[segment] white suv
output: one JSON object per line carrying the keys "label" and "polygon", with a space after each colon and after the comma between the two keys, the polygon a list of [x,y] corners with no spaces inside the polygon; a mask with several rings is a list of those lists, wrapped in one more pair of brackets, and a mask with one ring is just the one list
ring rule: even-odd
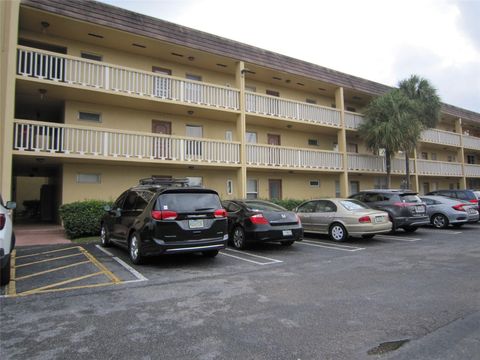
{"label": "white suv", "polygon": [[0,196],[0,285],[3,286],[9,283],[10,279],[10,265],[11,253],[14,248],[15,244],[15,237],[12,226],[12,222],[10,216],[9,210],[15,209],[16,205],[15,202],[8,202],[4,205],[1,195]]}

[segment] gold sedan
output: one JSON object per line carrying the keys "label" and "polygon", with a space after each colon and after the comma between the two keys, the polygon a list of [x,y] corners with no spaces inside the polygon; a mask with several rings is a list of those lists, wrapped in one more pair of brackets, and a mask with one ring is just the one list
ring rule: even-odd
{"label": "gold sedan", "polygon": [[344,241],[350,236],[361,236],[364,238],[371,238],[376,234],[391,232],[392,226],[387,212],[376,210],[369,207],[363,203],[353,199],[332,198],[326,199],[310,200],[299,205],[295,210],[301,221],[305,232],[324,234],[328,234],[331,240],[338,241]]}

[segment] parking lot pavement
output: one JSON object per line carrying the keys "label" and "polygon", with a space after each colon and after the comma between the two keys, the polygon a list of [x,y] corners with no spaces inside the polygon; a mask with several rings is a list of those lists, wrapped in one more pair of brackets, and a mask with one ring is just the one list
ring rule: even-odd
{"label": "parking lot pavement", "polygon": [[[0,334],[2,359],[98,358],[233,359],[380,359],[387,355],[397,355],[401,358],[415,358],[415,349],[422,348],[421,359],[441,359],[436,344],[460,338],[473,326],[474,314],[480,312],[480,279],[480,251],[479,224],[443,231],[424,227],[413,233],[400,232],[378,236],[368,240],[354,238],[342,243],[331,242],[326,236],[307,235],[305,240],[290,247],[273,244],[252,245],[246,252],[228,248],[212,260],[196,254],[154,257],[144,266],[131,266],[125,251],[114,247],[104,250],[93,244],[77,247],[22,247],[17,249],[15,264],[16,297],[1,297]],[[476,340],[472,336],[462,342],[464,354],[474,354]],[[396,350],[390,344],[399,340],[410,340]]]}

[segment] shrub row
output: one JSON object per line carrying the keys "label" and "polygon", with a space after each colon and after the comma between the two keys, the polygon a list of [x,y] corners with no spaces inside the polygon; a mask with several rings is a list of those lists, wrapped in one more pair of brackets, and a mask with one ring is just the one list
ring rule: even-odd
{"label": "shrub row", "polygon": [[82,237],[99,235],[100,231],[100,221],[105,213],[104,206],[113,204],[111,202],[96,200],[86,200],[62,205],[59,210],[60,214],[66,234],[69,239],[73,239]]}
{"label": "shrub row", "polygon": [[268,200],[266,201],[270,201],[287,209],[288,210],[292,210],[299,205],[305,201],[307,200],[291,199],[274,199],[272,200]]}

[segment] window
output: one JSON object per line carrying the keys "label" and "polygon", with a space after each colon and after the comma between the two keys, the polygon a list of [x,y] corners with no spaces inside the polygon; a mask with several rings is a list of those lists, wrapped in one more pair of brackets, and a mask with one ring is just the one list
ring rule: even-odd
{"label": "window", "polygon": [[227,189],[227,193],[228,195],[232,195],[233,193],[233,180],[228,179],[226,185]]}
{"label": "window", "polygon": [[437,154],[435,153],[431,153],[431,160],[432,160],[436,161],[437,159]]}
{"label": "window", "polygon": [[333,202],[326,200],[318,200],[317,203],[316,212],[335,212],[337,211],[337,207],[336,206]]}
{"label": "window", "polygon": [[256,199],[258,196],[258,183],[256,179],[248,179],[247,182],[247,199]]}
{"label": "window", "polygon": [[[202,144],[200,141],[190,140],[186,140],[185,143],[185,154],[194,158],[196,156],[202,156]],[[194,125],[186,125],[186,136],[194,138],[203,138],[203,130],[202,126]]]}
{"label": "window", "polygon": [[124,192],[115,202],[113,206],[113,209],[121,209],[123,206],[123,204],[127,194],[127,192]]}
{"label": "window", "polygon": [[247,130],[246,135],[246,142],[249,143],[256,144],[257,142],[257,134],[254,132],[248,132]]}
{"label": "window", "polygon": [[201,177],[186,177],[187,180],[188,178],[188,185],[191,186],[196,186],[201,187],[203,184],[203,178]]}
{"label": "window", "polygon": [[354,143],[348,143],[347,146],[347,152],[352,153],[358,153],[358,144]]}
{"label": "window", "polygon": [[316,211],[316,201],[311,201],[306,203],[305,203],[300,206],[299,205],[298,212],[301,213],[312,213]]}
{"label": "window", "polygon": [[426,152],[421,152],[420,157],[420,158],[424,160],[428,160],[428,153]]}
{"label": "window", "polygon": [[308,139],[308,145],[313,146],[319,146],[318,139]]}
{"label": "window", "polygon": [[352,112],[356,112],[356,108],[350,106],[346,106],[346,110]]}
{"label": "window", "polygon": [[386,177],[375,177],[374,180],[374,188],[377,189],[386,189],[387,187],[387,181]]}
{"label": "window", "polygon": [[135,203],[137,198],[137,194],[136,193],[132,191],[133,192],[129,192],[126,198],[123,206],[123,210],[127,210],[126,211],[135,209]]}
{"label": "window", "polygon": [[101,114],[99,113],[95,113],[79,111],[78,114],[78,120],[88,121],[97,122],[101,122]]}
{"label": "window", "polygon": [[245,91],[254,92],[256,92],[256,88],[257,87],[253,86],[246,85],[245,87]]}
{"label": "window", "polygon": [[186,75],[186,79],[187,79],[195,81],[202,81],[202,76],[198,75],[192,74],[187,73]]}
{"label": "window", "polygon": [[333,145],[332,150],[338,152],[339,150],[338,143],[334,142]]}
{"label": "window", "polygon": [[335,180],[335,197],[339,198],[340,196],[341,198],[340,182],[339,180]]}
{"label": "window", "polygon": [[313,99],[307,98],[306,101],[306,103],[311,104],[317,104],[317,101]]}
{"label": "window", "polygon": [[450,162],[456,162],[456,156],[454,155],[448,155],[447,157],[447,161]]}
{"label": "window", "polygon": [[231,130],[227,130],[225,133],[225,140],[228,141],[233,141],[233,132]]}
{"label": "window", "polygon": [[148,191],[138,191],[137,194],[138,195],[136,201],[135,205],[135,209],[140,210],[144,210],[153,196],[153,193],[152,193]]}
{"label": "window", "polygon": [[78,175],[77,173],[76,179],[77,183],[93,184],[97,184],[101,183],[101,175],[99,174],[93,174],[83,173],[79,173]]}
{"label": "window", "polygon": [[475,155],[467,155],[467,163],[470,164],[475,164],[476,162]]}
{"label": "window", "polygon": [[314,187],[316,188],[320,187],[320,181],[318,180],[311,180],[309,181],[309,185],[310,187]]}
{"label": "window", "polygon": [[152,72],[161,74],[166,75],[172,75],[172,70],[170,69],[159,67],[153,66],[152,68]]}
{"label": "window", "polygon": [[81,58],[97,61],[102,61],[102,55],[95,54],[93,53],[85,52],[81,52]]}
{"label": "window", "polygon": [[203,127],[200,125],[186,125],[186,135],[187,137],[202,138],[203,136]]}
{"label": "window", "polygon": [[227,201],[223,201],[225,202],[222,202],[223,207],[228,211],[226,212],[236,212],[240,210],[241,208],[240,206],[234,203]]}
{"label": "window", "polygon": [[[155,76],[153,84],[153,94],[158,97],[165,98],[172,98],[171,89],[171,79],[161,76]],[[170,76],[173,72],[169,69],[158,67],[152,66],[152,72],[159,74]]]}
{"label": "window", "polygon": [[279,92],[277,91],[267,89],[266,92],[267,95],[278,97],[280,96]]}

